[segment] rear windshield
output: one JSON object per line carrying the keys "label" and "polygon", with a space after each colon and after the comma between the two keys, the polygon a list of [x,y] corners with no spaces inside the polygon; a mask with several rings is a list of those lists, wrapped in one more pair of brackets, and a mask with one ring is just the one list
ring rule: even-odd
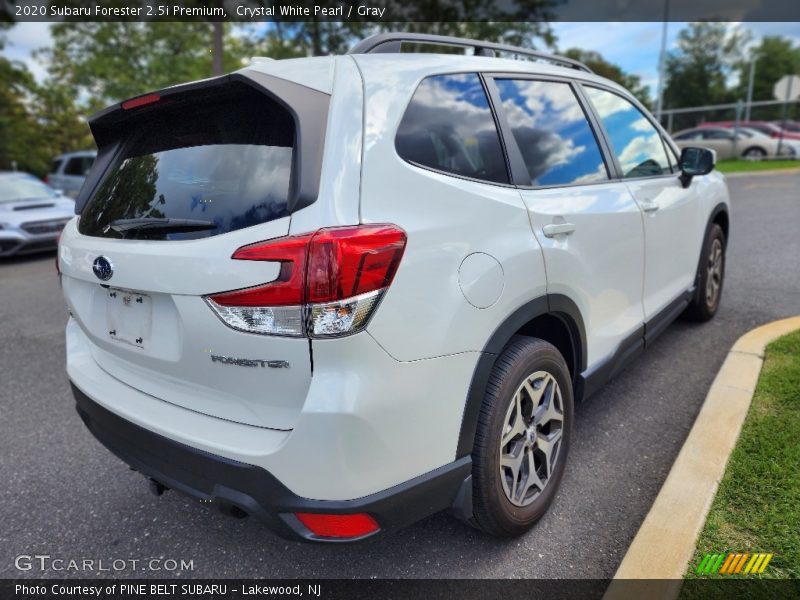
{"label": "rear windshield", "polygon": [[[103,237],[182,240],[213,236],[274,220],[288,215],[287,205],[292,169],[292,157],[295,135],[293,118],[287,110],[266,96],[242,84],[235,92],[211,101],[201,98],[190,103],[171,104],[165,99],[165,105],[154,107],[142,126],[135,129],[135,134],[123,142],[121,157],[111,166],[82,212],[79,229],[83,234]],[[124,219],[163,219],[199,221],[207,224],[207,228],[197,231],[150,229],[129,229],[120,234],[115,227],[115,222]]]}

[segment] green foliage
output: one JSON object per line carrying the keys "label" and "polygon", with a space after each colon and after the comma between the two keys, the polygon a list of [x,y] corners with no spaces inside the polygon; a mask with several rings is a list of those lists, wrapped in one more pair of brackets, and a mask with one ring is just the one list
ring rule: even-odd
{"label": "green foliage", "polygon": [[[790,39],[779,36],[764,36],[759,45],[752,49],[751,58],[755,59],[753,94],[753,100],[774,100],[773,89],[775,83],[785,75],[790,74],[800,75],[800,46],[794,46]],[[736,89],[737,98],[747,98],[747,89],[750,71],[750,59],[740,61],[737,66],[739,73],[739,83]],[[783,116],[782,107],[778,106],[753,108],[753,118],[769,120],[779,119]],[[798,110],[796,106],[789,108],[788,118],[797,118]]]}
{"label": "green foliage", "polygon": [[719,161],[716,165],[716,169],[723,173],[763,171],[781,170],[786,169],[795,170],[800,169],[800,163],[796,160],[760,160],[762,161],[739,159]]}
{"label": "green foliage", "polygon": [[609,79],[621,85],[631,92],[639,101],[649,108],[652,108],[651,101],[648,88],[641,83],[640,77],[632,74],[625,73],[619,66],[604,59],[598,52],[583,50],[576,48],[569,48],[563,55],[579,61],[585,64],[595,73],[601,76]]}
{"label": "green foliage", "polygon": [[[344,53],[359,40],[376,33],[388,31],[399,31],[465,37],[531,47],[535,38],[541,39],[546,46],[551,46],[555,39],[548,24],[541,22],[414,22],[410,23],[318,22],[279,23],[257,38],[251,35],[246,43],[251,54],[268,56],[276,59]],[[460,48],[453,52],[463,52]]]}
{"label": "green foliage", "polygon": [[778,339],[767,347],[765,360],[754,397],[737,444],[732,453],[703,531],[698,539],[696,553],[690,562],[686,578],[727,576],[698,576],[693,570],[706,552],[770,552],[775,554],[768,568],[759,578],[798,578],[800,574],[800,474],[800,445],[796,442],[800,436],[800,331]]}
{"label": "green foliage", "polygon": [[666,65],[667,84],[664,91],[664,102],[666,107],[675,108],[730,102],[735,99],[735,95],[725,86],[727,77],[736,64],[741,60],[744,43],[748,40],[747,35],[737,30],[729,31],[724,23],[695,22],[678,34],[678,49],[668,55]]}
{"label": "green foliage", "polygon": [[[210,76],[212,68],[213,24],[203,22],[167,23],[120,22],[67,22],[52,26],[53,47],[40,53],[40,57],[48,61],[51,77],[72,89],[76,96],[88,96],[88,100],[103,105],[141,94],[147,91]],[[243,48],[232,36],[228,35],[223,64],[225,72],[242,67]]]}
{"label": "green foliage", "polygon": [[[800,47],[794,46],[790,39],[779,36],[765,36],[753,50],[755,61],[753,100],[774,100],[773,88],[779,79],[788,74],[795,74],[800,75]],[[749,61],[741,61],[738,65],[740,77],[737,93],[743,99],[746,95],[750,68]]]}

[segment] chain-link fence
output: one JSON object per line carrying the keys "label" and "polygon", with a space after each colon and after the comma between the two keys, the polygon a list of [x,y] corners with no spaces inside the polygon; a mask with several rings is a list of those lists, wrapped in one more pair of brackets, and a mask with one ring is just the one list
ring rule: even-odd
{"label": "chain-link fence", "polygon": [[662,110],[661,122],[668,132],[674,133],[708,123],[717,122],[724,122],[729,127],[734,127],[736,123],[744,124],[749,121],[761,121],[772,122],[781,127],[786,120],[790,129],[796,126],[792,124],[800,121],[800,101],[755,101],[749,104],[744,102]]}

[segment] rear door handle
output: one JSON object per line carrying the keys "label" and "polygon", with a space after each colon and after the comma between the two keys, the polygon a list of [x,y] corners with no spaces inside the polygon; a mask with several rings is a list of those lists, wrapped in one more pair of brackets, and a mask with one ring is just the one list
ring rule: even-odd
{"label": "rear door handle", "polygon": [[556,224],[551,224],[543,226],[543,233],[545,237],[552,238],[560,234],[564,234],[569,235],[575,231],[575,225],[571,223],[560,223]]}
{"label": "rear door handle", "polygon": [[643,211],[647,213],[658,211],[660,207],[656,202],[648,201],[640,201],[640,206]]}

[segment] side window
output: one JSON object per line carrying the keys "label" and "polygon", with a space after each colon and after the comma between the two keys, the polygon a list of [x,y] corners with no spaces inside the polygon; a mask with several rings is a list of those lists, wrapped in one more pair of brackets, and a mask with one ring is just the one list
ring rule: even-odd
{"label": "side window", "polygon": [[673,139],[681,141],[698,140],[703,138],[703,132],[700,130],[693,130],[685,132],[673,136]]}
{"label": "side window", "polygon": [[64,169],[64,174],[71,176],[84,176],[88,170],[85,166],[85,159],[82,157],[74,157],[69,159]]}
{"label": "side window", "polygon": [[728,139],[732,139],[732,133],[726,130],[718,129],[710,129],[705,132],[704,139],[717,139],[721,140]]}
{"label": "side window", "polygon": [[534,185],[562,185],[607,180],[608,172],[596,139],[578,100],[569,83],[546,81],[495,79],[505,113]]}
{"label": "side window", "polygon": [[630,102],[617,94],[597,88],[586,86],[585,89],[608,134],[612,148],[621,166],[624,178],[632,178],[654,176],[671,173],[670,163],[666,153],[664,144],[658,131],[650,121]]}
{"label": "side window", "polygon": [[419,165],[458,175],[492,182],[505,183],[509,181],[503,152],[495,122],[481,81],[476,73],[433,76],[423,80],[415,92],[400,124],[395,141],[396,150],[403,159]]}
{"label": "side window", "polygon": [[55,160],[51,162],[50,173],[57,174],[62,162],[61,160]]}
{"label": "side window", "polygon": [[93,165],[95,158],[91,156],[87,156],[82,159],[83,161],[82,168],[84,177],[89,171]]}

